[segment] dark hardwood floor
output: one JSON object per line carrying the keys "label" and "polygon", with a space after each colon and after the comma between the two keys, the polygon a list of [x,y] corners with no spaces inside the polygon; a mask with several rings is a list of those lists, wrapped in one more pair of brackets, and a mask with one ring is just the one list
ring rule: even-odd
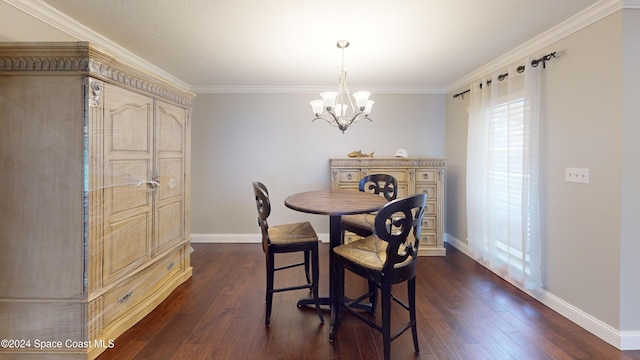
{"label": "dark hardwood floor", "polygon": [[[194,244],[192,256],[193,277],[175,291],[154,311],[115,341],[115,347],[103,353],[98,360],[155,359],[345,359],[378,359],[382,357],[381,335],[347,313],[334,343],[328,341],[329,321],[328,311],[325,324],[321,325],[314,309],[297,309],[295,301],[310,294],[305,290],[275,294],[270,327],[264,327],[265,267],[261,244]],[[620,351],[591,334],[512,286],[453,248],[448,246],[447,257],[420,257],[417,281],[418,322],[420,354],[414,354],[410,331],[392,342],[392,359],[514,359],[518,360],[529,359],[640,359],[640,351]],[[321,277],[320,282],[321,294],[328,294],[328,245],[322,244],[320,249]],[[302,281],[301,268],[276,273],[276,285]],[[352,276],[347,276],[347,295],[353,295],[366,287],[366,283]],[[392,307],[392,319],[406,320],[405,312]],[[406,298],[405,284],[393,288],[399,298]]]}

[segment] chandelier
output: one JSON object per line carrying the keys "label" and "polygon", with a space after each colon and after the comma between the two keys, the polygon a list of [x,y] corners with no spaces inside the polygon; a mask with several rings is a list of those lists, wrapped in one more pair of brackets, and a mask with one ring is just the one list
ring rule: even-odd
{"label": "chandelier", "polygon": [[331,125],[340,129],[343,133],[352,125],[362,119],[366,119],[372,121],[369,117],[374,101],[369,100],[370,91],[359,91],[354,93],[355,107],[346,84],[346,72],[344,69],[344,53],[349,44],[348,40],[341,40],[337,42],[337,47],[342,50],[342,64],[339,79],[339,87],[337,92],[333,91],[329,91],[320,93],[321,99],[311,101],[310,104],[315,117],[312,121],[320,119],[325,121]]}

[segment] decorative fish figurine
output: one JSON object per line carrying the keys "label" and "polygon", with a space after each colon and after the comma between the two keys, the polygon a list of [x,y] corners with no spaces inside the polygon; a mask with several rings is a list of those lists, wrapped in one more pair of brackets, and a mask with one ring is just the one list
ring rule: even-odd
{"label": "decorative fish figurine", "polygon": [[354,151],[348,154],[348,157],[356,158],[365,157],[373,157],[374,153],[374,152],[369,153],[371,154],[363,154],[361,150],[357,150],[359,151]]}

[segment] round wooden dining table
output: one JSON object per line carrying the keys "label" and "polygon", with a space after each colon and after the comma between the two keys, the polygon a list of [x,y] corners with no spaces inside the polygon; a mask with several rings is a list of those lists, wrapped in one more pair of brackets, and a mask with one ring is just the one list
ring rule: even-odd
{"label": "round wooden dining table", "polygon": [[[342,215],[348,215],[374,212],[378,210],[387,202],[385,198],[380,195],[356,190],[320,190],[298,193],[290,196],[285,199],[285,206],[291,209],[311,214],[330,215],[330,249],[329,260],[330,272],[334,267],[334,259],[333,248],[343,243]],[[330,276],[330,292],[329,297],[320,298],[320,304],[331,306],[335,293],[334,288],[331,283],[332,276]],[[298,302],[298,306],[314,305],[313,299],[303,299]]]}

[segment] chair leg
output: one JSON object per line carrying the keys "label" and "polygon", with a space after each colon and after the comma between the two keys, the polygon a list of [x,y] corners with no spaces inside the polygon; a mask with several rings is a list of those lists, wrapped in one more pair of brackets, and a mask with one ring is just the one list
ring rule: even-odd
{"label": "chair leg", "polygon": [[267,278],[266,285],[266,304],[265,325],[268,326],[270,325],[270,319],[272,306],[274,283],[274,255],[271,253],[269,253],[266,258],[266,274]]}
{"label": "chair leg", "polygon": [[391,320],[391,285],[383,283],[381,291],[382,317],[382,332],[383,336],[384,358],[386,360],[390,360],[391,330],[390,326]]}
{"label": "chair leg", "polygon": [[307,284],[312,284],[311,278],[310,275],[310,255],[311,251],[304,251],[304,262],[305,274],[307,282]]}
{"label": "chair leg", "polygon": [[419,347],[417,333],[416,310],[416,302],[415,298],[416,292],[416,282],[415,277],[408,280],[408,292],[409,312],[410,320],[412,323],[412,328],[411,328],[413,339],[415,351],[417,353],[419,353]]}
{"label": "chair leg", "polygon": [[331,313],[331,325],[329,335],[329,341],[333,342],[341,324],[343,310],[341,304],[344,300],[344,268],[336,263],[333,268],[331,272],[333,277],[332,282],[333,286],[335,286],[333,303]]}
{"label": "chair leg", "polygon": [[371,281],[370,280],[368,284],[369,286],[369,292],[371,293],[370,300],[371,309],[370,312],[372,315],[376,315],[378,292],[377,287],[375,283]]}
{"label": "chair leg", "polygon": [[[319,271],[319,261],[318,248],[316,247],[311,251],[312,259],[312,287],[313,297],[315,302],[315,306],[320,319],[321,323],[324,323],[324,319],[322,311],[320,307],[318,295]],[[305,252],[305,256],[306,254],[309,252]]]}

